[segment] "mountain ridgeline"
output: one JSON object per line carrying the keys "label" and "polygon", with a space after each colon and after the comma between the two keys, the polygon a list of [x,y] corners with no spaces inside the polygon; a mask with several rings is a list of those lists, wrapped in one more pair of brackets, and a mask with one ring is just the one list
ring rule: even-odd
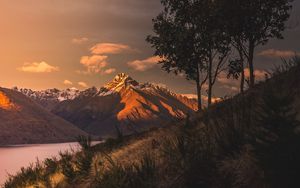
{"label": "mountain ridgeline", "polygon": [[86,135],[86,133],[65,120],[55,115],[44,108],[29,98],[20,93],[10,89],[0,88],[0,145],[21,144],[45,143],[60,142],[64,142],[75,141],[77,136],[82,135]]}
{"label": "mountain ridgeline", "polygon": [[82,130],[90,134],[105,137],[115,136],[120,131],[124,134],[128,134],[143,131],[153,127],[157,127],[169,124],[179,119],[185,118],[188,113],[193,113],[197,108],[197,104],[196,100],[188,98],[170,91],[166,88],[150,83],[140,83],[123,73],[116,76],[111,82],[100,88],[93,87],[83,91],[79,91],[74,88],[61,91],[56,89],[52,89],[43,91],[33,91],[29,89],[22,89],[14,88],[14,90],[21,92],[44,107],[50,112],[61,117],[80,128]]}

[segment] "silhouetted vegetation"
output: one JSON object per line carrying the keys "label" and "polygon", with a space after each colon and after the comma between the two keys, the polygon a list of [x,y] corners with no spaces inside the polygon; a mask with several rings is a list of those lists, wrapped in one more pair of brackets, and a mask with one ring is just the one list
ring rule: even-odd
{"label": "silhouetted vegetation", "polygon": [[32,164],[28,167],[24,168],[23,166],[21,169],[16,175],[10,175],[7,181],[5,182],[4,187],[11,188],[21,187],[34,186],[39,187],[37,186],[42,186],[46,187],[50,185],[50,182],[49,175],[53,173],[52,169],[53,168],[48,165],[50,165],[49,161],[55,161],[51,159],[47,159],[45,162],[45,165],[44,165],[38,161],[34,164]]}
{"label": "silhouetted vegetation", "polygon": [[[101,171],[103,172],[98,172],[96,177],[93,177],[94,181],[92,182],[91,187],[104,187],[113,188],[122,187],[126,188],[137,187],[154,188],[158,186],[158,177],[157,175],[158,169],[154,160],[151,155],[145,154],[141,160],[138,164],[133,164],[130,166],[126,166],[118,164],[114,161],[108,156],[105,156],[105,158],[108,162],[108,169]],[[100,164],[98,167],[98,169],[100,165],[100,170],[102,165]]]}
{"label": "silhouetted vegetation", "polygon": [[169,73],[173,72],[176,74],[183,73],[188,80],[194,80],[196,84],[198,99],[198,109],[201,110],[202,105],[201,100],[202,86],[207,83],[208,106],[212,104],[213,87],[216,82],[218,75],[225,70],[225,65],[228,64],[229,76],[241,80],[240,91],[244,93],[245,81],[245,74],[244,70],[246,66],[249,68],[249,80],[247,80],[250,88],[254,87],[255,82],[254,67],[254,55],[256,47],[267,44],[270,39],[274,38],[279,39],[284,39],[282,34],[286,27],[285,22],[290,18],[291,0],[213,0],[215,1],[207,0],[160,0],[165,9],[153,20],[153,28],[154,34],[147,37],[147,40],[155,50],[155,54],[161,58],[162,69]]}
{"label": "silhouetted vegetation", "polygon": [[258,138],[261,143],[257,143],[257,153],[259,161],[265,172],[265,176],[268,182],[270,182],[271,187],[299,187],[300,185],[298,180],[300,167],[300,137],[296,132],[297,128],[300,124],[296,118],[298,113],[294,109],[294,95],[288,92],[278,91],[275,90],[269,86],[265,90],[262,99],[262,104],[260,104],[259,115],[257,115],[258,120],[261,125]]}
{"label": "silhouetted vegetation", "polygon": [[203,85],[208,81],[208,105],[210,105],[212,101],[212,88],[216,81],[217,77],[223,69],[226,61],[226,58],[230,51],[230,36],[226,29],[226,25],[222,23],[222,19],[223,9],[221,1],[183,1],[163,0],[164,11],[153,20],[154,24],[154,29],[155,35],[147,37],[147,41],[156,49],[155,54],[161,57],[162,68],[169,73],[170,72],[174,72],[175,74],[184,73],[187,79],[194,80],[196,83],[198,98],[198,109],[201,110],[202,108],[201,98]]}

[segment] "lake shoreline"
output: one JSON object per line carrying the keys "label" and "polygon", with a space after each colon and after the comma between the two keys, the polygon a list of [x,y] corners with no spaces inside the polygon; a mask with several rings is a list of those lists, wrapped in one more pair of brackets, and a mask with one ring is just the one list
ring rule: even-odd
{"label": "lake shoreline", "polygon": [[[14,175],[21,170],[22,167],[28,167],[32,164],[34,164],[38,161],[43,161],[48,158],[52,158],[54,157],[59,158],[59,152],[76,152],[80,151],[80,145],[76,142],[64,142],[62,143],[35,144],[12,145],[4,146],[0,146],[0,187],[2,187],[9,177],[9,175]],[[100,141],[93,141],[93,145],[100,143]]]}
{"label": "lake shoreline", "polygon": [[[73,143],[77,143],[77,139],[73,138],[75,139],[63,141],[44,142],[38,142],[34,143],[36,142],[29,143],[31,142],[27,143],[21,143],[5,144],[0,144],[0,148],[15,147],[19,147],[33,145],[39,145],[56,144],[60,144]],[[93,139],[92,137],[92,142],[103,142],[103,140],[101,139]]]}

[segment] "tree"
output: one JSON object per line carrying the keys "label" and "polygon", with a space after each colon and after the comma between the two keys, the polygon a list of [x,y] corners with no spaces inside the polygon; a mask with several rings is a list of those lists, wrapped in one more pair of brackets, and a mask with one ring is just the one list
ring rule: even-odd
{"label": "tree", "polygon": [[210,106],[212,102],[212,93],[213,87],[216,82],[218,75],[224,70],[224,66],[226,62],[228,55],[230,51],[230,36],[228,31],[227,26],[224,22],[223,17],[224,13],[223,7],[225,2],[220,0],[199,0],[194,2],[194,6],[197,11],[194,17],[195,21],[196,19],[198,37],[202,46],[202,52],[204,52],[202,55],[206,63],[208,79],[208,106]]}
{"label": "tree", "polygon": [[234,79],[240,79],[240,92],[242,93],[244,92],[245,84],[245,73],[244,71],[245,67],[244,44],[245,43],[244,38],[245,40],[243,29],[244,29],[243,25],[245,24],[244,21],[244,13],[242,9],[241,10],[242,5],[240,4],[244,1],[238,0],[225,0],[225,2],[223,5],[223,15],[225,26],[231,38],[231,46],[236,50],[238,58],[232,59],[234,60],[229,61],[229,65],[228,78],[232,77]]}
{"label": "tree", "polygon": [[184,73],[188,80],[192,80],[196,82],[198,101],[198,110],[200,111],[202,108],[201,95],[202,97],[202,87],[205,83],[207,79],[207,75],[203,74],[204,70],[206,69],[203,57],[204,52],[202,46],[201,40],[199,40],[199,33],[197,33],[197,24],[194,16],[197,12],[192,1],[188,0],[183,1],[177,0],[162,0],[161,3],[165,6],[164,11],[157,16],[153,21],[155,34],[147,37],[146,41],[150,43],[156,50],[155,55],[159,56],[163,59],[159,62],[162,64],[162,69],[169,73],[172,72],[176,74]]}
{"label": "tree", "polygon": [[240,86],[240,92],[243,93],[244,91],[245,74],[244,71],[244,63],[243,56],[240,56],[240,58],[234,59],[229,61],[228,67],[228,71],[227,78],[228,79],[232,77],[234,79],[238,80],[240,78],[241,81]]}
{"label": "tree", "polygon": [[[225,4],[224,10],[226,10],[226,16],[224,15],[225,20],[229,20],[226,23],[230,29],[232,38],[232,45],[236,48],[240,55],[240,60],[246,59],[248,64],[250,74],[249,83],[250,88],[254,87],[255,82],[254,67],[254,58],[255,48],[258,46],[267,44],[270,39],[275,38],[279,39],[283,39],[282,32],[286,29],[285,23],[289,18],[290,15],[289,12],[292,7],[291,4],[292,0],[225,0]],[[244,74],[242,71],[242,77]],[[241,80],[244,82],[244,79]]]}
{"label": "tree", "polygon": [[222,1],[200,0],[163,0],[161,1],[164,6],[164,10],[157,18],[153,20],[154,24],[154,31],[156,35],[152,36],[148,36],[147,40],[156,50],[155,54],[163,58],[161,62],[163,64],[162,68],[168,72],[185,73],[187,78],[196,81],[198,98],[198,109],[201,109],[201,97],[202,87],[208,80],[208,105],[212,104],[212,91],[218,75],[223,71],[223,67],[226,61],[226,58],[230,50],[228,34],[226,31],[222,22],[221,5]]}

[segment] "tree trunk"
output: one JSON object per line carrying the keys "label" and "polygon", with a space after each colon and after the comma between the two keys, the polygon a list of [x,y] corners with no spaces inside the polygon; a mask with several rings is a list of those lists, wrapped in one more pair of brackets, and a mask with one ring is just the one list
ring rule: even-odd
{"label": "tree trunk", "polygon": [[242,69],[241,76],[240,91],[242,93],[244,93],[244,89],[245,77],[244,66],[244,62],[242,62]]}
{"label": "tree trunk", "polygon": [[198,112],[202,111],[202,101],[201,94],[202,96],[201,92],[200,79],[200,75],[199,64],[198,66],[197,72],[196,83],[197,90],[198,106]]}
{"label": "tree trunk", "polygon": [[253,63],[254,63],[253,61],[254,57],[254,49],[255,47],[253,42],[251,40],[249,43],[249,56],[248,63],[249,67],[250,79],[249,87],[252,88],[254,87],[255,82],[254,67]]}
{"label": "tree trunk", "polygon": [[241,65],[241,77],[240,88],[240,92],[243,93],[244,93],[245,76],[244,65],[244,58],[241,45],[240,45],[239,49],[238,49],[240,57]]}
{"label": "tree trunk", "polygon": [[212,66],[213,62],[212,61],[212,57],[209,58],[208,74],[208,93],[207,91],[208,95],[208,107],[210,107],[212,103],[212,92],[213,82],[212,78],[213,80],[212,75]]}
{"label": "tree trunk", "polygon": [[197,80],[196,82],[197,86],[197,91],[198,105],[198,112],[202,111],[202,103],[201,94],[201,90],[200,81]]}

